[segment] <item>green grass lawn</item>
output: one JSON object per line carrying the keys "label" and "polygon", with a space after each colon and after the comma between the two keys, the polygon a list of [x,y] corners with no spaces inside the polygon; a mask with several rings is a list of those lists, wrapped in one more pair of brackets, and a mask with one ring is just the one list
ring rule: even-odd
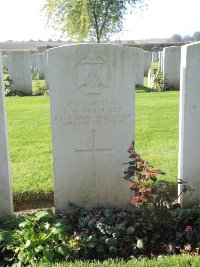
{"label": "green grass lawn", "polygon": [[[26,205],[34,206],[34,202],[38,206],[46,205],[46,202],[53,203],[53,179],[51,134],[49,96],[37,96],[33,97],[6,97],[9,128],[9,137],[11,160],[11,169],[12,173],[14,197],[16,205],[21,206]],[[178,142],[178,104],[179,92],[166,92],[164,93],[136,93],[136,149],[143,157],[157,167],[162,169],[167,173],[166,178],[171,181],[177,181],[177,164]]]}
{"label": "green grass lawn", "polygon": [[7,105],[9,137],[11,161],[11,168],[13,183],[14,196],[17,201],[23,203],[23,199],[27,199],[31,202],[39,198],[41,203],[45,199],[47,199],[51,194],[51,199],[52,201],[53,189],[52,153],[51,137],[50,118],[49,96],[44,96],[40,97],[7,97],[6,100]]}
{"label": "green grass lawn", "polygon": [[[190,256],[184,255],[186,256],[174,256],[162,257],[157,259],[147,260],[149,259],[135,260],[137,259],[130,260],[126,262],[113,260],[101,262],[95,262],[91,263],[87,262],[81,262],[69,263],[53,265],[53,266],[65,267],[85,267],[89,266],[92,267],[100,267],[98,266],[105,267],[156,267],[199,267],[200,265],[200,256]],[[42,265],[38,265],[41,267],[48,267],[52,266],[51,264],[46,264]]]}
{"label": "green grass lawn", "polygon": [[[173,182],[177,181],[177,171],[178,149],[178,112],[179,92],[164,92],[160,93],[136,93],[136,149],[142,156],[156,167],[160,168],[166,172],[165,179]],[[165,177],[161,177],[162,179]]]}

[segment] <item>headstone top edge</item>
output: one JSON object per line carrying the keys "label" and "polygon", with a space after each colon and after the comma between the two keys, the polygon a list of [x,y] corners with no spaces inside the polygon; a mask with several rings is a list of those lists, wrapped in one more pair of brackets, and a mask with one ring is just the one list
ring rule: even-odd
{"label": "headstone top edge", "polygon": [[132,47],[124,46],[120,45],[106,44],[84,44],[81,43],[79,44],[65,45],[53,48],[48,49],[47,52],[48,54],[52,54],[59,51],[65,50],[67,48],[74,49],[79,47],[82,48],[102,48],[115,49],[115,48],[123,50],[130,51],[134,49],[137,50],[142,48]]}

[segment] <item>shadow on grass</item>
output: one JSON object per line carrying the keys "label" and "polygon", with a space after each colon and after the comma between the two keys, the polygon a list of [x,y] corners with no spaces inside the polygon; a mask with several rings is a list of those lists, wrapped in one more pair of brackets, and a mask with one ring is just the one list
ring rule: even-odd
{"label": "shadow on grass", "polygon": [[138,85],[135,86],[135,89],[137,93],[148,92],[153,92],[155,91],[151,88],[141,85],[136,84]]}
{"label": "shadow on grass", "polygon": [[26,192],[20,193],[18,192],[13,195],[14,209],[15,213],[17,211],[29,210],[31,209],[44,208],[49,208],[53,207],[54,203],[54,193],[53,191],[47,192],[41,191],[37,191],[39,192]]}
{"label": "shadow on grass", "polygon": [[[19,192],[13,194],[14,206],[14,210],[15,212],[29,210],[33,209],[52,208],[54,205],[54,192],[52,191],[48,192],[40,191],[36,192],[32,192],[28,192],[19,193]],[[168,189],[169,190],[169,194],[173,197],[171,198],[175,200],[177,199],[178,191],[177,193],[178,186],[177,182],[172,182]]]}

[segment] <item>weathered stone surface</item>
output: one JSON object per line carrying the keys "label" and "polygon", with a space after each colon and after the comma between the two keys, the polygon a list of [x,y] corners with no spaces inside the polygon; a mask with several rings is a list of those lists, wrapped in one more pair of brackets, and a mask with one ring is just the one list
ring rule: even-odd
{"label": "weathered stone surface", "polygon": [[2,56],[0,52],[0,220],[13,213],[13,208],[12,194],[11,185],[10,165],[9,156],[8,139],[7,130],[7,126],[5,106],[5,91],[3,78],[2,65]]}
{"label": "weathered stone surface", "polygon": [[144,51],[144,75],[145,77],[148,76],[148,72],[151,67],[152,57],[152,53],[147,51]]}
{"label": "weathered stone surface", "polygon": [[140,48],[133,48],[133,60],[136,61],[137,61],[137,73],[135,79],[135,84],[143,85],[144,81],[144,50]]}
{"label": "weathered stone surface", "polygon": [[[183,180],[189,186],[196,190],[191,194],[188,192],[181,195],[180,200],[181,204],[189,206],[196,204],[200,205],[200,165],[199,161],[200,145],[199,139],[200,135],[200,42],[191,44],[182,47],[181,56],[181,78],[180,91],[181,95],[180,106],[179,139],[179,179]],[[179,185],[179,194],[181,191],[182,187]]]}
{"label": "weathered stone surface", "polygon": [[51,107],[51,114],[53,141],[53,147],[55,190],[55,204],[56,212],[66,212],[69,202],[74,202],[80,205],[86,206],[97,205],[106,205],[123,206],[129,203],[131,194],[127,186],[127,182],[120,178],[122,175],[123,162],[127,161],[128,155],[126,151],[128,146],[134,137],[134,86],[137,73],[137,60],[134,62],[133,53],[133,48],[103,44],[81,44],[51,49],[48,50],[48,61]]}
{"label": "weathered stone surface", "polygon": [[38,66],[37,61],[37,54],[31,54],[31,65],[32,69],[37,69]]}
{"label": "weathered stone surface", "polygon": [[15,91],[15,90],[24,92],[25,94],[30,95],[32,94],[32,90],[31,69],[31,61],[30,52],[28,51],[9,51],[8,54],[8,65],[9,77],[12,82],[10,87],[11,91]]}
{"label": "weathered stone surface", "polygon": [[161,50],[159,53],[159,58],[158,71],[159,69],[162,73],[163,71],[163,53]]}
{"label": "weathered stone surface", "polygon": [[5,56],[2,56],[2,59],[3,69],[8,69],[8,59],[7,55],[3,55]]}
{"label": "weathered stone surface", "polygon": [[181,53],[181,47],[174,46],[172,47],[168,47],[163,49],[163,73],[167,83],[179,89],[180,85],[180,71]]}
{"label": "weathered stone surface", "polygon": [[160,59],[159,58],[158,52],[152,52],[152,62],[156,62]]}
{"label": "weathered stone surface", "polygon": [[38,55],[37,53],[37,62],[39,77],[39,79],[45,79],[45,66],[44,55],[43,53],[39,53]]}
{"label": "weathered stone surface", "polygon": [[43,52],[44,61],[44,65],[45,77],[45,81],[46,89],[49,90],[49,78],[48,71],[47,56],[47,50]]}

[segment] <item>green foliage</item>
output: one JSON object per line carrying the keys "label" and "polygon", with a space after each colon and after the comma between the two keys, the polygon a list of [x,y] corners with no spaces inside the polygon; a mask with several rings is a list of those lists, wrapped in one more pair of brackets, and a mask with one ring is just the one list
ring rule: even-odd
{"label": "green foliage", "polygon": [[72,38],[76,39],[80,41],[88,37],[95,37],[98,43],[104,38],[108,38],[111,34],[116,33],[121,31],[123,27],[123,21],[124,15],[128,13],[131,7],[135,7],[138,3],[142,7],[144,0],[53,0],[46,0],[43,9],[47,18],[47,23],[57,29],[61,31],[63,35],[67,35]]}
{"label": "green foliage", "polygon": [[155,70],[154,74],[153,83],[153,90],[158,92],[165,91],[164,89],[165,87],[165,81],[164,76],[162,72],[158,70]]}
{"label": "green foliage", "polygon": [[140,155],[135,152],[134,145],[133,141],[128,150],[130,161],[127,163],[128,167],[124,168],[124,179],[130,182],[129,187],[134,192],[134,196],[131,201],[131,204],[135,205],[136,204],[141,204],[145,205],[148,204],[152,204],[155,206],[163,208],[165,206],[171,204],[172,200],[170,198],[169,189],[168,189],[171,184],[170,182],[162,180],[158,182],[156,175],[164,175],[165,173],[161,170],[155,168],[151,165],[146,160],[142,159]]}
{"label": "green foliage", "polygon": [[35,83],[34,84],[37,89],[38,90],[34,92],[34,95],[37,96],[45,95],[49,95],[49,90],[47,90],[45,84],[43,84],[39,81],[41,80],[35,80]]}
{"label": "green foliage", "polygon": [[18,262],[18,266],[25,266],[29,264],[33,265],[40,262],[54,262],[58,260],[75,260],[81,249],[82,249],[83,243],[77,234],[70,234],[70,230],[71,228],[66,220],[62,219],[55,219],[54,216],[50,210],[40,211],[30,216],[28,216],[6,221],[2,226],[0,230],[0,247],[4,256],[4,260],[13,264]]}
{"label": "green foliage", "polygon": [[[175,215],[173,209],[174,211],[174,197],[171,193],[171,189],[173,184],[168,181],[164,180],[157,181],[157,175],[163,175],[165,174],[162,170],[154,168],[150,163],[140,157],[142,156],[135,152],[134,145],[134,141],[128,148],[129,157],[130,159],[128,163],[124,163],[128,165],[124,170],[124,179],[130,182],[129,187],[133,192],[134,195],[130,203],[133,205],[140,205],[143,211],[144,216],[147,222],[154,228],[158,231],[157,229],[162,228],[164,231],[169,232],[173,231],[174,227],[171,223],[174,219]],[[183,181],[179,181],[180,184],[182,184],[182,190],[180,195],[184,192],[193,190]]]}
{"label": "green foliage", "polygon": [[198,254],[198,250],[200,239],[200,207],[194,207],[191,209],[171,209],[161,222],[154,209],[148,208],[148,217],[142,206],[134,206],[124,209],[109,207],[93,207],[89,209],[76,206],[71,204],[71,213],[65,216],[59,215],[55,215],[49,210],[39,211],[31,215],[18,216],[8,217],[6,221],[0,223],[0,251],[1,255],[0,262],[0,266],[31,266],[36,264],[66,262],[78,260],[130,259],[130,257],[137,259],[143,257],[151,258],[162,255],[185,254],[185,253],[194,255]]}
{"label": "green foliage", "polygon": [[157,92],[170,91],[178,90],[175,87],[167,83],[167,79],[164,76],[162,72],[162,71],[154,69],[153,72],[154,73],[153,76],[153,90]]}

